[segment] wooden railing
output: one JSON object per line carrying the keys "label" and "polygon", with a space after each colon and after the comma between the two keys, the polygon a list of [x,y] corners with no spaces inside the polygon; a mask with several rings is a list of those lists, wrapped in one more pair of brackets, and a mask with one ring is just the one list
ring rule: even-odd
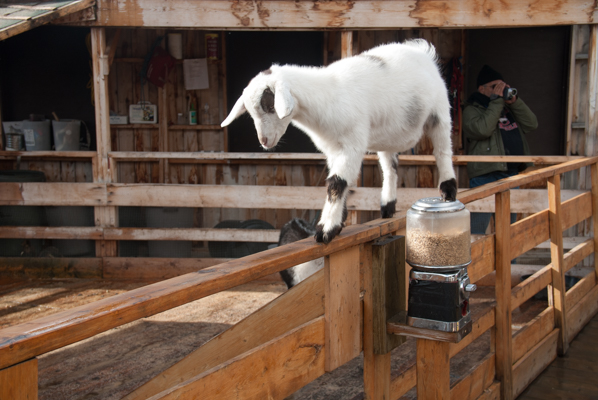
{"label": "wooden railing", "polygon": [[[325,268],[205,345],[130,395],[127,399],[191,397],[201,394],[202,398],[227,398],[223,386],[232,387],[231,378],[251,383],[253,389],[245,394],[259,398],[284,398],[309,382],[345,363],[364,351],[364,388],[369,399],[397,398],[415,386],[429,383],[418,381],[417,363],[391,380],[390,354],[374,354],[371,330],[374,311],[371,297],[372,289],[372,246],[378,238],[405,231],[405,213],[399,213],[394,218],[349,226],[328,245],[316,244],[311,238],[183,275],[33,321],[0,330],[0,377],[20,376],[22,386],[36,392],[37,356],[93,336],[110,329],[252,281],[303,262],[325,257]],[[467,204],[495,196],[496,233],[484,237],[472,244],[472,264],[467,268],[471,281],[475,282],[495,272],[495,302],[472,308],[473,330],[465,339],[448,347],[451,358],[488,329],[493,329],[491,352],[439,398],[471,399],[480,398],[514,398],[559,354],[565,354],[569,343],[598,309],[597,268],[567,292],[563,276],[568,270],[595,252],[598,207],[598,157],[570,161],[459,193],[458,199]],[[510,225],[511,195],[521,191],[510,190],[525,184],[547,179],[548,208]],[[511,289],[511,260],[550,239],[552,263]],[[97,204],[123,205],[129,202],[134,193],[170,195],[158,187],[130,188],[125,185],[90,185],[81,186],[82,192],[94,194]],[[513,335],[510,312],[548,285],[551,301],[546,309]],[[590,166],[592,188],[563,201],[560,182],[563,173]],[[593,223],[594,235],[564,254],[562,231],[589,218]],[[19,184],[12,192],[1,191],[2,202],[21,196],[21,204],[46,202],[34,185]],[[44,199],[60,199],[59,191],[43,191]],[[449,371],[438,367],[438,382],[446,382]]]}

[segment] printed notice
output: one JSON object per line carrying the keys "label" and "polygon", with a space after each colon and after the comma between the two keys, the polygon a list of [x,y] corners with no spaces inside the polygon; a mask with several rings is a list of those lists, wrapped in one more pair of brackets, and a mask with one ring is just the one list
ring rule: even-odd
{"label": "printed notice", "polygon": [[192,90],[209,89],[209,84],[207,62],[206,57],[201,59],[185,59],[183,62],[185,90]]}

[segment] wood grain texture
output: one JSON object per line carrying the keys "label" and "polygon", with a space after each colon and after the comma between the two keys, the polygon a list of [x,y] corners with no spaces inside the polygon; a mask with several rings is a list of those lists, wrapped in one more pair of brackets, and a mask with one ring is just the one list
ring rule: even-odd
{"label": "wood grain texture", "polygon": [[325,325],[324,317],[320,317],[288,333],[233,359],[226,363],[182,383],[173,388],[148,398],[152,400],[163,399],[175,399],[179,400],[190,399],[222,400],[229,399],[283,399],[311,381],[324,374],[325,355],[326,351],[324,335]]}
{"label": "wood grain texture", "polygon": [[495,236],[496,242],[496,290],[496,319],[495,323],[496,369],[497,378],[501,383],[501,399],[506,400],[512,399],[512,347],[511,324],[512,311],[511,304],[511,291],[510,224],[510,192],[499,192],[495,195],[496,207],[496,232]]}
{"label": "wood grain texture", "polygon": [[0,399],[15,400],[38,400],[38,359],[34,358],[4,369],[0,369]]}
{"label": "wood grain texture", "polygon": [[360,279],[360,263],[359,246],[354,246],[330,255],[325,258],[325,283],[326,293],[325,298],[326,308],[326,371],[332,371],[357,356],[361,351],[361,320]]}
{"label": "wood grain texture", "polygon": [[518,361],[528,352],[549,334],[554,330],[554,311],[552,307],[548,307],[542,312],[530,321],[513,336],[513,352],[512,359],[516,362]]}
{"label": "wood grain texture", "polygon": [[227,330],[217,336],[156,377],[125,397],[124,400],[141,400],[150,397],[207,371],[273,339],[286,333],[324,314],[324,271],[322,269],[290,290]]}
{"label": "wood grain texture", "polygon": [[426,339],[417,339],[417,394],[419,400],[441,400],[450,398],[450,370],[449,343]]}

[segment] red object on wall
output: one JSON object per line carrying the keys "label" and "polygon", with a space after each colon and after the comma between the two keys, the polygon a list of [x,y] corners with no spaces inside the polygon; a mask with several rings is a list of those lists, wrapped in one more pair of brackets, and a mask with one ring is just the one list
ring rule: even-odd
{"label": "red object on wall", "polygon": [[153,54],[148,66],[146,77],[148,81],[159,87],[163,87],[168,80],[168,75],[175,65],[175,60],[167,51],[160,47],[156,46]]}

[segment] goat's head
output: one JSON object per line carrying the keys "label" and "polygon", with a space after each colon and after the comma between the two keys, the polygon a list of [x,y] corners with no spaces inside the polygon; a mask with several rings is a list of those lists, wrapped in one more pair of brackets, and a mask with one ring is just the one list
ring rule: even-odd
{"label": "goat's head", "polygon": [[264,149],[270,149],[276,146],[283,135],[292,119],[295,101],[287,85],[270,70],[266,70],[254,77],[235,104],[227,117],[222,123],[222,127],[227,126],[234,120],[245,112],[249,113],[253,119],[260,143]]}

